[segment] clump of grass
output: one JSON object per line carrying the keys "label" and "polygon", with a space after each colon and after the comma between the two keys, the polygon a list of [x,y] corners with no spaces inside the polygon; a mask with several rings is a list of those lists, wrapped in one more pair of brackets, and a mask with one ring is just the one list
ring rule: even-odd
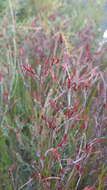
{"label": "clump of grass", "polygon": [[[33,27],[27,32],[23,27],[23,35],[19,30],[17,35],[21,36],[22,43],[17,43],[18,51],[16,53],[15,65],[13,79],[10,89],[7,89],[7,96],[5,93],[5,86],[3,86],[2,94],[3,100],[3,118],[1,124],[2,128],[1,131],[4,136],[5,134],[5,142],[8,148],[10,161],[13,165],[9,169],[9,173],[12,183],[13,189],[39,189],[66,190],[73,189],[78,190],[86,188],[102,190],[106,188],[106,184],[104,180],[106,177],[106,148],[107,142],[105,137],[107,132],[106,127],[107,117],[106,119],[107,105],[106,95],[107,91],[106,82],[106,64],[103,65],[102,58],[106,49],[102,47],[100,51],[93,44],[96,38],[91,25],[87,26],[76,34],[77,39],[74,47],[69,44],[64,34],[59,30],[56,34],[56,29],[50,32],[43,28],[38,26],[36,19],[33,23]],[[9,59],[14,60],[14,47],[10,46],[8,51]],[[13,68],[13,64],[10,64],[9,68]],[[6,77],[2,76],[2,80],[6,80]],[[7,107],[4,106],[6,102]]]}
{"label": "clump of grass", "polygon": [[91,24],[86,25],[83,29],[75,33],[72,46],[64,32],[69,31],[69,27],[66,23],[62,22],[59,28],[58,23],[62,20],[66,19],[57,13],[45,17],[45,22],[42,21],[42,15],[35,18],[29,25],[23,26],[17,24],[13,9],[13,4],[9,0],[9,4],[11,12],[12,26],[6,17],[3,26],[4,29],[1,37],[1,58],[2,66],[0,69],[0,104],[1,108],[0,119],[0,132],[1,136],[0,141],[0,148],[1,152],[0,157],[0,167],[2,175],[1,179],[1,189],[35,189],[70,190],[95,189],[102,190],[107,188],[106,179],[107,168],[106,161],[107,154],[106,149],[107,142],[106,138],[107,130],[107,120],[106,116],[107,110],[107,104],[106,95],[107,91],[106,82],[107,80],[106,75],[107,71],[106,62],[106,46],[101,48],[97,47],[96,36],[93,28]]}

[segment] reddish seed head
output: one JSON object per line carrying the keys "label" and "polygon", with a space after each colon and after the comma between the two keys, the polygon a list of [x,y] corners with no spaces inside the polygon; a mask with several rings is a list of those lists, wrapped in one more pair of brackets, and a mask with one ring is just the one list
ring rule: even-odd
{"label": "reddish seed head", "polygon": [[79,89],[80,87],[84,87],[84,82],[81,82],[79,83],[77,88]]}
{"label": "reddish seed head", "polygon": [[0,75],[0,82],[4,77],[4,76],[1,72]]}
{"label": "reddish seed head", "polygon": [[59,61],[59,58],[53,58],[52,60],[52,64],[56,64],[59,63],[60,59]]}
{"label": "reddish seed head", "polygon": [[58,149],[56,148],[55,148],[51,151],[54,153],[58,153]]}
{"label": "reddish seed head", "polygon": [[51,21],[55,21],[55,17],[56,19],[55,15],[51,15],[47,18]]}
{"label": "reddish seed head", "polygon": [[86,82],[80,82],[78,85],[77,89],[78,87],[78,89],[81,88],[81,87],[86,89],[86,90],[92,87]]}
{"label": "reddish seed head", "polygon": [[84,190],[95,190],[97,189],[93,186],[89,187],[91,186],[88,186],[83,189]]}
{"label": "reddish seed head", "polygon": [[103,104],[103,106],[106,110],[107,108],[107,104]]}
{"label": "reddish seed head", "polygon": [[63,168],[61,169],[60,169],[59,173],[63,175],[65,171],[64,172],[64,168]]}
{"label": "reddish seed head", "polygon": [[25,64],[22,64],[22,70],[23,68],[26,72],[30,73],[35,74],[35,72],[33,68],[29,65]]}
{"label": "reddish seed head", "polygon": [[42,180],[45,184],[47,182],[51,182],[51,179],[49,178],[45,178]]}
{"label": "reddish seed head", "polygon": [[9,169],[9,171],[11,171],[15,169],[16,169],[17,166],[16,165],[12,165]]}
{"label": "reddish seed head", "polygon": [[91,153],[93,149],[93,146],[90,144],[86,144],[86,145],[85,149],[86,153]]}
{"label": "reddish seed head", "polygon": [[104,127],[107,127],[107,124],[105,124]]}
{"label": "reddish seed head", "polygon": [[54,110],[55,112],[56,110],[56,112],[60,110],[62,106],[58,103],[55,101],[51,100],[50,103],[52,107]]}
{"label": "reddish seed head", "polygon": [[49,120],[48,121],[48,127],[51,129],[55,129],[57,127],[56,124],[56,118],[54,116]]}
{"label": "reddish seed head", "polygon": [[72,87],[76,92],[77,88],[77,85],[74,81],[74,83],[72,83]]}
{"label": "reddish seed head", "polygon": [[78,111],[78,107],[80,103],[80,101],[78,99],[77,101],[74,105],[72,109],[73,112],[77,112]]}
{"label": "reddish seed head", "polygon": [[45,156],[41,156],[40,158],[41,160],[45,160]]}
{"label": "reddish seed head", "polygon": [[85,129],[86,127],[84,122],[80,127],[81,129]]}
{"label": "reddish seed head", "polygon": [[4,91],[3,97],[5,98],[3,99],[7,101],[9,96],[9,92],[8,91]]}
{"label": "reddish seed head", "polygon": [[104,139],[99,139],[95,140],[95,143],[100,143],[104,142]]}
{"label": "reddish seed head", "polygon": [[71,86],[71,79],[69,77],[67,80],[67,84],[68,90]]}
{"label": "reddish seed head", "polygon": [[63,66],[62,67],[63,71],[67,71],[68,67],[68,64],[66,63],[61,65]]}
{"label": "reddish seed head", "polygon": [[60,159],[60,155],[58,149],[59,148],[55,148],[51,151],[54,153],[54,158],[55,160],[59,160]]}
{"label": "reddish seed head", "polygon": [[63,34],[60,34],[59,38],[59,42],[61,45],[64,41],[62,35]]}
{"label": "reddish seed head", "polygon": [[70,111],[70,109],[67,109],[64,113],[64,115],[68,117],[68,119],[71,118],[72,114],[73,116],[73,111]]}
{"label": "reddish seed head", "polygon": [[65,145],[67,140],[68,134],[65,134],[63,137],[63,138],[60,144],[58,144],[58,148],[59,146],[60,148]]}
{"label": "reddish seed head", "polygon": [[83,169],[80,164],[76,164],[76,169],[81,175],[83,173]]}

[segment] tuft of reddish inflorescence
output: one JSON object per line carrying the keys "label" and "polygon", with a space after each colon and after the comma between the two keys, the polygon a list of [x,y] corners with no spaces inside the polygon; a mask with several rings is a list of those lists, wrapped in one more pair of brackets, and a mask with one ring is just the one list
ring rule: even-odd
{"label": "tuft of reddish inflorescence", "polygon": [[[94,184],[98,185],[99,175],[97,171],[95,177],[91,179],[90,172],[98,167],[101,171],[103,165],[106,152],[105,147],[106,140],[104,140],[104,137],[107,133],[106,128],[107,119],[106,115],[107,109],[106,97],[107,87],[107,81],[105,73],[101,67],[102,53],[96,53],[98,49],[93,49],[93,41],[95,37],[93,33],[92,27],[89,26],[77,33],[78,39],[72,51],[68,48],[69,46],[65,35],[61,32],[46,32],[44,28],[35,29],[35,33],[31,32],[30,36],[26,37],[19,52],[21,63],[21,77],[25,80],[24,84],[27,88],[25,92],[25,99],[28,104],[26,107],[26,112],[30,110],[29,121],[25,123],[22,121],[23,126],[19,134],[16,135],[22,146],[31,142],[31,150],[36,156],[29,155],[34,161],[30,169],[35,174],[34,182],[43,189],[51,188],[56,190],[73,189],[82,189],[85,185],[86,187],[82,190],[95,190]],[[89,180],[92,180],[92,186],[87,186]],[[48,18],[54,21],[54,15]],[[24,101],[20,102],[24,105],[27,105]],[[24,137],[28,134],[28,141]],[[2,79],[3,75],[0,75],[0,79]],[[20,115],[17,120],[20,120]],[[13,170],[14,166],[10,169]]]}

